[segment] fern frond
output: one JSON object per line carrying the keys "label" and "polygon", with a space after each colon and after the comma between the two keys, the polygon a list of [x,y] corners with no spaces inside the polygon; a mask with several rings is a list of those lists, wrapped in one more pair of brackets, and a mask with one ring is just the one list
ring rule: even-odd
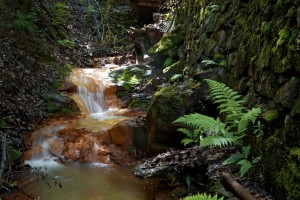
{"label": "fern frond", "polygon": [[217,194],[213,196],[209,195],[205,194],[207,193],[199,194],[198,192],[198,194],[191,196],[185,198],[184,200],[224,200],[224,197],[218,198]]}
{"label": "fern frond", "polygon": [[242,160],[237,163],[238,164],[241,166],[240,170],[240,174],[242,178],[246,172],[247,173],[253,165],[252,164],[251,162],[245,159]]}
{"label": "fern frond", "polygon": [[184,128],[180,128],[176,130],[179,131],[188,136],[189,137],[193,137],[193,132],[188,129]]}
{"label": "fern frond", "polygon": [[239,162],[240,160],[244,159],[244,157],[241,153],[237,153],[233,155],[224,161],[223,160],[222,165],[227,165]]}
{"label": "fern frond", "polygon": [[245,108],[245,107],[242,106],[241,96],[237,92],[232,89],[228,87],[223,83],[218,82],[214,80],[206,79],[205,79],[208,84],[214,103],[219,103],[220,105],[218,108],[220,109],[220,113],[224,113],[227,116],[229,115],[231,117],[227,117],[226,116],[226,121],[229,123],[233,123],[233,120],[239,119]]}
{"label": "fern frond", "polygon": [[210,135],[218,134],[220,132],[226,132],[226,127],[224,123],[223,123],[219,120],[215,120],[214,118],[204,115],[197,113],[193,114],[185,115],[181,117],[174,121],[175,123],[179,123],[183,124],[192,129],[199,129],[206,133]]}
{"label": "fern frond", "polygon": [[249,146],[244,146],[242,149],[242,154],[245,159],[247,159],[250,153],[250,151],[251,147]]}
{"label": "fern frond", "polygon": [[252,108],[252,109],[242,115],[239,121],[238,128],[238,133],[240,133],[244,132],[247,128],[247,127],[250,122],[254,123],[257,118],[261,113],[261,109],[259,108]]}
{"label": "fern frond", "polygon": [[231,134],[227,134],[225,135],[212,135],[205,137],[200,140],[200,146],[208,146],[219,147],[223,147],[231,145],[238,142],[238,138],[234,136]]}

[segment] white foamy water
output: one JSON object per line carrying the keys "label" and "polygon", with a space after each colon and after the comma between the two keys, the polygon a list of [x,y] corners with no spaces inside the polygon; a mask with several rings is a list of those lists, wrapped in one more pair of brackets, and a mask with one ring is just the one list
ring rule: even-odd
{"label": "white foamy water", "polygon": [[90,114],[91,113],[100,113],[104,112],[105,108],[105,102],[104,95],[103,91],[94,92],[90,92],[85,86],[78,86],[78,94],[84,103]]}

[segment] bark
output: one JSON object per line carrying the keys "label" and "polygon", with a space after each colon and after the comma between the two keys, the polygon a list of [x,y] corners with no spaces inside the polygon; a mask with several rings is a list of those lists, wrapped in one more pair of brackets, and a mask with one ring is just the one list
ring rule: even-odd
{"label": "bark", "polygon": [[228,173],[224,172],[222,172],[222,175],[223,179],[227,185],[229,185],[234,192],[243,200],[258,200],[253,196],[241,185]]}

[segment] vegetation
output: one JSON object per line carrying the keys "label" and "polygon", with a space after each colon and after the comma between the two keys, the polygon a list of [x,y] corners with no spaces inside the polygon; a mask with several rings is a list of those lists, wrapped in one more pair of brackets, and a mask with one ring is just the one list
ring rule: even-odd
{"label": "vegetation", "polygon": [[224,200],[223,196],[222,198],[218,198],[218,197],[217,195],[213,195],[215,196],[208,195],[204,193],[205,194],[198,194],[191,196],[185,198],[185,200]]}
{"label": "vegetation", "polygon": [[213,80],[206,80],[210,88],[214,103],[219,103],[220,114],[226,115],[223,121],[219,118],[215,119],[211,117],[204,115],[196,113],[197,114],[190,114],[179,118],[174,122],[184,124],[189,128],[181,128],[177,130],[181,131],[188,137],[182,142],[186,145],[192,142],[199,142],[200,146],[211,146],[218,147],[227,146],[233,144],[237,145],[242,143],[241,139],[244,137],[250,122],[254,124],[261,111],[259,108],[254,108],[250,110],[243,106],[241,100],[239,100],[241,96],[235,91],[231,89],[224,84]]}
{"label": "vegetation", "polygon": [[[175,123],[179,123],[184,125],[188,128],[179,128],[178,130],[185,134],[187,137],[182,141],[185,145],[196,142],[200,144],[200,146],[205,146],[220,147],[232,145],[243,145],[242,138],[246,135],[250,122],[254,126],[258,123],[257,119],[261,112],[260,108],[253,108],[249,111],[246,107],[242,106],[241,96],[235,91],[228,87],[224,84],[216,81],[207,79],[206,82],[208,83],[214,103],[218,103],[221,115],[225,115],[223,121],[219,118],[215,119],[211,117],[198,113],[186,115],[175,120]],[[249,162],[250,146],[246,147],[242,146],[242,152],[234,155],[222,164],[229,164],[236,163],[241,166],[240,172],[242,177],[252,166],[252,165],[258,162],[260,158],[256,158]]]}

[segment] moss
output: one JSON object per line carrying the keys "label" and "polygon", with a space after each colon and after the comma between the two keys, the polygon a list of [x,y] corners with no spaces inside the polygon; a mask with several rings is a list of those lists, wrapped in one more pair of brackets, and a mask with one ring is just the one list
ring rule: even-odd
{"label": "moss", "polygon": [[300,114],[300,94],[299,94],[296,101],[294,106],[292,110],[292,115]]}
{"label": "moss", "polygon": [[175,90],[176,86],[174,85],[169,85],[171,86],[162,87],[159,91],[155,93],[155,96],[159,95],[163,96],[167,98],[169,98],[175,95],[176,95],[177,91]]}
{"label": "moss", "polygon": [[182,72],[184,68],[184,64],[182,60],[181,60],[177,62],[165,68],[164,68],[163,72],[165,73],[178,74],[182,73]]}
{"label": "moss", "polygon": [[15,149],[10,148],[8,151],[8,157],[10,164],[13,164],[16,160],[20,159],[23,154],[21,154],[23,153]]}
{"label": "moss", "polygon": [[146,101],[143,101],[139,99],[135,99],[129,104],[129,108],[135,110],[145,110],[147,108],[148,104]]}
{"label": "moss", "polygon": [[259,56],[258,63],[259,68],[262,69],[268,67],[270,62],[271,50],[271,46],[270,41],[268,41],[266,40],[263,45],[262,49]]}
{"label": "moss", "polygon": [[280,172],[278,174],[277,182],[286,192],[286,198],[287,200],[291,200],[300,199],[300,172],[299,163],[298,163],[294,161],[290,161],[286,167]]}
{"label": "moss", "polygon": [[184,98],[185,98],[184,94],[178,92],[178,88],[175,86],[169,86],[161,88],[158,92],[155,93],[154,97],[151,102],[147,115],[151,116],[156,122],[158,127],[161,127],[169,124],[184,113],[185,108],[184,103]]}
{"label": "moss", "polygon": [[290,156],[288,157],[293,158],[294,157],[298,159],[299,161],[300,159],[300,148],[298,147],[294,147],[296,148],[292,148],[290,151]]}
{"label": "moss", "polygon": [[149,50],[149,53],[152,54],[159,53],[165,51],[167,52],[168,51],[173,49],[174,47],[179,46],[179,44],[183,42],[184,36],[184,31],[179,29],[180,30],[177,30],[171,34],[165,34],[163,38]]}
{"label": "moss", "polygon": [[51,93],[47,94],[43,94],[42,97],[44,101],[47,106],[47,110],[49,114],[66,114],[75,113],[79,111],[79,109],[75,102],[67,95],[62,93]]}
{"label": "moss", "polygon": [[121,69],[110,72],[109,76],[113,78],[114,80],[114,82],[118,83],[124,87],[127,89],[125,90],[130,90],[136,85],[146,78],[150,78],[152,75],[152,70],[149,66],[145,65],[141,65],[133,67],[129,67],[121,68]]}
{"label": "moss", "polygon": [[265,121],[270,122],[278,118],[279,115],[278,110],[274,109],[272,110],[270,110],[264,113],[263,114],[262,116],[264,120],[267,120]]}
{"label": "moss", "polygon": [[62,81],[58,80],[56,80],[52,82],[51,86],[55,89],[57,89],[61,87],[62,85]]}

